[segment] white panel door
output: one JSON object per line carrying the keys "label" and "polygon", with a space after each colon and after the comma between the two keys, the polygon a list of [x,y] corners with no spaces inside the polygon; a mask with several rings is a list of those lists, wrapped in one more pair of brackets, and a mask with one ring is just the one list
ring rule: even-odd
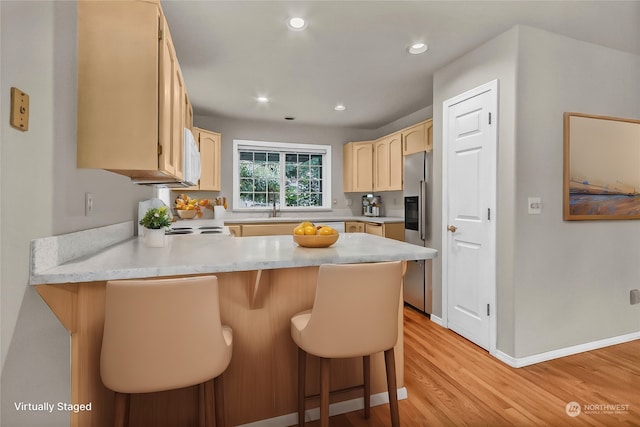
{"label": "white panel door", "polygon": [[490,321],[495,297],[495,220],[497,129],[496,122],[497,82],[491,82],[495,87],[489,83],[445,102],[445,137],[443,150],[446,150],[445,175],[446,184],[445,203],[445,232],[443,246],[446,252],[446,263],[447,311],[447,327],[487,350],[491,347],[492,325]]}

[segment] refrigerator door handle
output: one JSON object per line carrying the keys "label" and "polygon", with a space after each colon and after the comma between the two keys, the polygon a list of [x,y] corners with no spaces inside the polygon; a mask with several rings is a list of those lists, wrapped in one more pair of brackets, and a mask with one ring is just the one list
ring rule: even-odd
{"label": "refrigerator door handle", "polygon": [[418,229],[421,241],[426,241],[425,230],[426,226],[425,219],[425,212],[424,212],[426,196],[426,191],[425,193],[426,188],[425,181],[421,180],[419,184],[420,186],[419,191],[418,214]]}

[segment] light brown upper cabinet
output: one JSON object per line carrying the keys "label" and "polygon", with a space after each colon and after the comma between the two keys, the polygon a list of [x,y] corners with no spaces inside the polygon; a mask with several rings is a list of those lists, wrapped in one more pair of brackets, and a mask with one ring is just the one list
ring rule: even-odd
{"label": "light brown upper cabinet", "polygon": [[402,170],[403,162],[401,133],[399,132],[374,141],[374,162],[373,175],[374,179],[373,186],[373,191],[391,191],[402,190]]}
{"label": "light brown upper cabinet", "polygon": [[373,141],[366,141],[364,142],[354,142],[348,143],[343,146],[343,192],[368,192],[373,191]]}
{"label": "light brown upper cabinet", "polygon": [[432,152],[432,118],[424,121],[395,133],[382,137],[375,141],[355,142],[346,143],[343,147],[343,192],[398,191],[403,189],[403,156],[422,151]]}
{"label": "light brown upper cabinet", "polygon": [[182,177],[183,130],[191,113],[187,111],[185,86],[167,24],[159,4],[143,1],[79,1],[78,6],[78,128],[77,167],[105,169],[137,179],[168,180]]}
{"label": "light brown upper cabinet", "polygon": [[201,167],[201,175],[198,190],[209,191],[220,191],[221,144],[221,134],[194,127],[194,135],[200,147]]}
{"label": "light brown upper cabinet", "polygon": [[403,155],[407,155],[423,151],[432,152],[432,119],[424,121],[402,131],[402,145]]}

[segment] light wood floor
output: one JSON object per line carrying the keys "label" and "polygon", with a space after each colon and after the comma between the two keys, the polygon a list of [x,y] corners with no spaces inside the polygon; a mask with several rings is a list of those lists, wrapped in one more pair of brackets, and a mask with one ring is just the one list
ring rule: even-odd
{"label": "light wood floor", "polygon": [[[546,426],[591,425],[599,426],[640,425],[640,341],[635,341],[517,369],[509,367],[491,356],[485,351],[450,331],[436,325],[427,318],[411,309],[405,308],[405,383],[409,398],[400,402],[401,425],[406,426],[457,426],[461,425],[510,426],[542,425]],[[370,420],[363,419],[361,411],[334,417],[330,419],[331,427],[390,426],[388,404],[372,408]],[[568,416],[565,409],[569,401],[581,404],[581,413],[574,418]],[[589,409],[584,405],[617,405],[629,405],[619,407],[621,413],[607,413],[605,408],[591,407],[591,414],[584,413]],[[317,421],[307,426],[318,426]]]}

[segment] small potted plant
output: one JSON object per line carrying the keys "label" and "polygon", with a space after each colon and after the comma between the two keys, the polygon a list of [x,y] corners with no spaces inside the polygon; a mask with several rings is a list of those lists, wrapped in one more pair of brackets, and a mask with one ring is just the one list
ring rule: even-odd
{"label": "small potted plant", "polygon": [[150,247],[164,247],[166,239],[165,232],[165,228],[169,227],[171,223],[166,207],[163,207],[157,208],[152,208],[147,211],[145,215],[140,221],[140,225],[144,226],[145,228],[143,236],[143,240],[146,245]]}

